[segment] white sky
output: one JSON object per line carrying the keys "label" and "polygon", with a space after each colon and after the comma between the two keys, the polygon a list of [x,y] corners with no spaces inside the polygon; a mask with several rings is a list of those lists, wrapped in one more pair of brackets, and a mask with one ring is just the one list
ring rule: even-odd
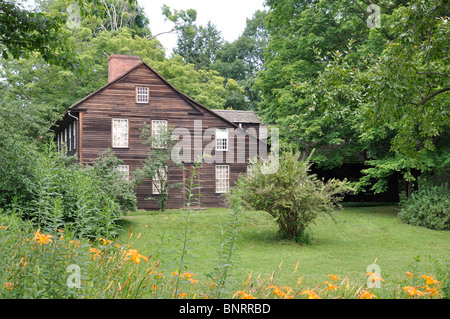
{"label": "white sky", "polygon": [[[153,35],[158,33],[171,30],[173,23],[165,22],[162,14],[161,7],[165,4],[170,7],[172,11],[177,10],[195,9],[197,12],[197,25],[206,25],[209,20],[222,32],[221,35],[226,41],[231,42],[235,40],[241,35],[245,28],[247,18],[251,18],[256,10],[264,10],[264,0],[163,0],[138,0],[138,3],[145,8],[145,11],[150,21],[150,28]],[[157,37],[166,49],[166,53],[170,54],[176,45],[177,34],[165,34]]]}

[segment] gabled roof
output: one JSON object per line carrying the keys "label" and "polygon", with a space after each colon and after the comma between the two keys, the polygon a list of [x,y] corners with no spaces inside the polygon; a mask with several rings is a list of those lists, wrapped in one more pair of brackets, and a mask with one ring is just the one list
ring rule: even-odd
{"label": "gabled roof", "polygon": [[246,123],[257,124],[261,124],[261,122],[254,112],[253,111],[235,110],[213,110],[215,113],[225,118],[234,123]]}
{"label": "gabled roof", "polygon": [[[126,76],[135,70],[143,65],[145,66],[152,72],[162,81],[166,84],[179,95],[193,108],[193,112],[189,114],[203,115],[205,111],[210,113],[224,121],[230,125],[237,128],[239,126],[228,119],[206,107],[180,91],[171,84],[155,70],[147,64],[145,62],[141,62],[113,80],[89,95],[78,101],[68,108],[64,113],[61,118],[63,118],[72,111],[77,112],[76,107],[85,102],[109,87],[118,82]],[[60,121],[58,121],[51,127],[53,127]]]}

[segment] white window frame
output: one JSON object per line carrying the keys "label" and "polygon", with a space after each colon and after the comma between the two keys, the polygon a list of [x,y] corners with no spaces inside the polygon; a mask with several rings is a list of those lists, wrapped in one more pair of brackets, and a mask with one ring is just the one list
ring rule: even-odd
{"label": "white window frame", "polygon": [[57,143],[57,147],[58,153],[61,149],[61,133],[58,133],[56,137]]}
{"label": "white window frame", "polygon": [[130,180],[129,165],[118,165],[117,167],[117,171],[122,175],[121,178],[128,181]]}
{"label": "white window frame", "polygon": [[215,168],[215,175],[216,193],[228,193],[229,189],[230,172],[230,168],[229,165],[216,165]]}
{"label": "white window frame", "polygon": [[149,88],[147,87],[136,87],[136,103],[140,103],[144,104],[149,103]]}
{"label": "white window frame", "polygon": [[[128,119],[118,118],[113,118],[112,121],[112,147],[115,148],[128,148],[129,146],[129,124]],[[122,132],[116,130],[118,130],[118,126],[116,126],[116,123],[120,123],[118,122],[126,123],[126,128],[127,129]],[[120,139],[123,139],[124,143],[118,143],[118,141],[117,141],[119,137],[117,138],[115,137],[119,134],[123,134],[126,135]]]}
{"label": "white window frame", "polygon": [[[156,174],[152,181],[152,194],[157,195],[161,194],[160,193],[155,185],[156,182],[160,182],[159,176]],[[158,175],[164,175],[164,172],[163,167],[159,168],[160,172],[160,174]],[[167,181],[167,175],[166,175],[164,176],[163,176],[165,181]],[[167,172],[168,175],[168,168],[169,167],[165,166],[165,169]],[[163,171],[161,171],[162,169]]]}
{"label": "white window frame", "polygon": [[76,130],[77,132],[76,128],[77,126],[76,124],[78,123],[74,122],[73,125],[73,130],[72,128],[73,134],[73,149],[76,150],[77,144],[77,137]]}
{"label": "white window frame", "polygon": [[68,127],[68,152],[72,151],[72,127],[70,124]]}
{"label": "white window frame", "polygon": [[229,141],[228,134],[228,130],[226,129],[216,129],[216,138],[215,136],[216,142],[216,151],[228,151],[228,139]]}
{"label": "white window frame", "polygon": [[[166,120],[152,120],[152,127],[151,125],[152,132],[152,136],[156,139],[161,136],[160,132],[160,128],[163,124],[165,126],[165,130],[167,133],[168,125],[168,121]],[[167,145],[161,141],[159,143],[154,140],[154,141],[152,144],[152,148],[161,149],[165,148]]]}

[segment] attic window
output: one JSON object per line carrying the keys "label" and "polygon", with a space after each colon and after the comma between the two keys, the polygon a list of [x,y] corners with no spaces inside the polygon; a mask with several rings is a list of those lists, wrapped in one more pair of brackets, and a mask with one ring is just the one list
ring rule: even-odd
{"label": "attic window", "polygon": [[228,133],[227,129],[217,129],[216,132],[216,150],[227,151],[228,149]]}
{"label": "attic window", "polygon": [[136,90],[136,102],[139,103],[148,103],[149,101],[149,91],[147,87],[137,87]]}

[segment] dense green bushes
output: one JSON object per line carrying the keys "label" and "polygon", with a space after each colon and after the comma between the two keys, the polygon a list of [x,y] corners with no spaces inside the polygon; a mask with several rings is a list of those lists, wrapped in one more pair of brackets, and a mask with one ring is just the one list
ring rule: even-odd
{"label": "dense green bushes", "polygon": [[55,234],[58,229],[63,229],[73,237],[86,237],[90,238],[105,237],[114,237],[118,232],[118,226],[116,222],[123,210],[132,210],[136,208],[136,201],[131,182],[121,178],[114,165],[121,163],[111,152],[103,154],[90,166],[82,167],[74,159],[57,152],[51,144],[46,145],[44,150],[38,151],[35,144],[4,137],[0,142],[2,146],[0,153],[1,164],[0,193],[0,204],[3,209],[3,214],[16,215],[24,219],[32,221],[35,226],[48,233]]}
{"label": "dense green bushes", "polygon": [[436,230],[450,230],[450,192],[449,188],[446,184],[445,186],[425,186],[418,191],[412,193],[411,197],[401,202],[402,208],[399,214],[399,218],[406,223],[418,226],[422,226]]}

